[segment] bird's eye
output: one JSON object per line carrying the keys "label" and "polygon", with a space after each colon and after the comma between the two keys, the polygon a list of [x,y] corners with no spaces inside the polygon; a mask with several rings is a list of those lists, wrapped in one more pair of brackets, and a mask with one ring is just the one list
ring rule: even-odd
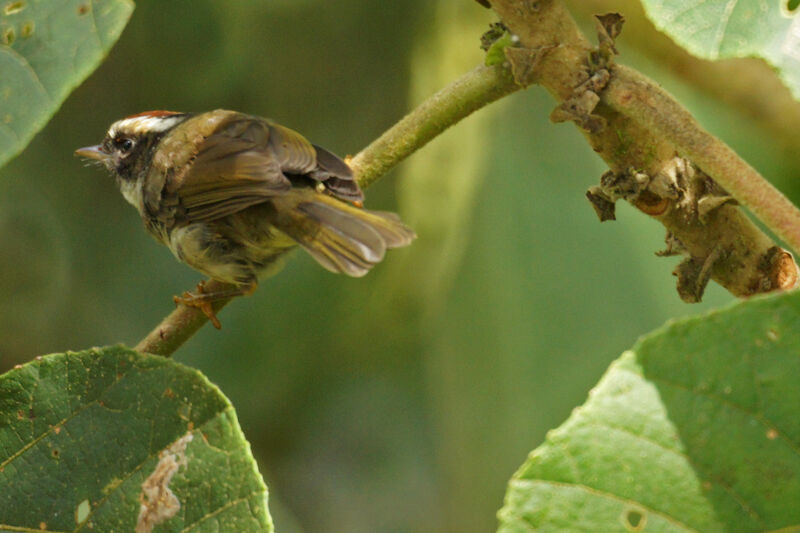
{"label": "bird's eye", "polygon": [[114,139],[114,147],[123,153],[127,153],[131,151],[134,145],[134,141],[128,138],[121,137]]}

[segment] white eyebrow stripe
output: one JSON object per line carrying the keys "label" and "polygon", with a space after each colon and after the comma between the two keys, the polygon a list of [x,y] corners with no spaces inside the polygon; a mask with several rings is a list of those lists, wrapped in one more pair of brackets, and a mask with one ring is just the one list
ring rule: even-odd
{"label": "white eyebrow stripe", "polygon": [[147,132],[161,132],[165,131],[173,126],[181,120],[182,116],[164,116],[156,117],[144,115],[143,116],[133,117],[120,120],[111,125],[108,131],[108,137],[116,137],[117,133],[122,131],[137,134]]}

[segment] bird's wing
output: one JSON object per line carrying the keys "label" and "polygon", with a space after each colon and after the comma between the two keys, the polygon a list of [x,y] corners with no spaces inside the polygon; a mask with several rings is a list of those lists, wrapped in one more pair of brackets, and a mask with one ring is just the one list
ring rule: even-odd
{"label": "bird's wing", "polygon": [[[196,153],[183,171],[177,169],[167,181],[164,191],[164,198],[174,198],[177,205],[176,217],[189,222],[217,219],[232,214],[286,192],[293,186],[284,173],[282,161],[286,159],[296,164],[309,158],[301,144],[284,146],[280,154],[273,149],[273,127],[266,120],[237,113],[232,113],[197,144]],[[312,151],[309,166],[314,164]]]}
{"label": "bird's wing", "polygon": [[332,195],[347,201],[363,201],[363,194],[354,179],[352,171],[348,165],[336,155],[321,147],[309,143],[303,136],[283,126],[270,122],[270,143],[273,149],[281,169],[287,174],[304,176],[318,182],[322,182]]}
{"label": "bird's wing", "polygon": [[352,171],[349,166],[336,155],[318,146],[313,145],[317,155],[317,167],[309,173],[310,177],[325,184],[327,190],[335,196],[341,199],[353,202],[363,202],[364,197],[363,193],[354,178]]}
{"label": "bird's wing", "polygon": [[[176,205],[175,218],[186,222],[207,221],[224,217],[288,192],[292,187],[306,185],[297,181],[299,176],[329,183],[331,192],[338,196],[333,186],[350,181],[357,194],[361,194],[347,165],[332,154],[314,146],[298,133],[262,118],[230,112],[197,144],[196,152],[183,170],[176,167],[164,186],[164,200]],[[361,199],[351,192],[342,199]],[[187,123],[186,133],[193,131]],[[338,189],[349,190],[346,185]]]}

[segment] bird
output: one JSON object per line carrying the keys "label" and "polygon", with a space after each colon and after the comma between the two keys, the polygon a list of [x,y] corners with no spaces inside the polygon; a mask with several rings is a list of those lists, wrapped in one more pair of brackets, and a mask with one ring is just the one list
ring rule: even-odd
{"label": "bird", "polygon": [[100,144],[77,149],[76,155],[105,167],[112,174],[125,200],[137,209],[149,233],[169,248],[177,259],[214,280],[228,284],[229,289],[206,291],[202,281],[196,290],[175,298],[176,303],[200,308],[217,328],[221,327],[212,307],[214,301],[254,292],[260,279],[277,268],[279,258],[298,245],[325,269],[355,277],[362,276],[383,259],[387,249],[408,246],[417,236],[395,213],[363,209],[364,196],[348,164],[333,153],[310,142],[300,134],[269,119],[230,110],[220,109],[201,113],[192,113],[158,110],[135,114],[113,122]]}

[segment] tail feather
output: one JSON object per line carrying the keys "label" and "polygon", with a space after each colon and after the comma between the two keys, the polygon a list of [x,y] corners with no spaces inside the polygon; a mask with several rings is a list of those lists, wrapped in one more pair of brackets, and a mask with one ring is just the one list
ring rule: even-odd
{"label": "tail feather", "polygon": [[389,249],[407,246],[416,238],[416,233],[403,223],[400,218],[396,213],[384,211],[364,211],[369,214],[376,230],[380,233]]}
{"label": "tail feather", "polygon": [[351,250],[357,256],[373,264],[382,260],[386,249],[385,241],[377,230],[365,220],[343,210],[339,207],[317,202],[299,204],[297,209],[320,224],[321,229],[319,237],[327,238],[326,233],[332,233],[332,244],[349,244],[344,250]]}
{"label": "tail feather", "polygon": [[292,203],[277,210],[283,214],[277,222],[278,228],[300,244],[319,264],[331,271],[357,277],[365,275],[372,267],[383,259],[387,249],[408,245],[416,237],[415,233],[401,222],[395,213],[363,210],[323,194],[314,193],[309,194],[289,194],[282,197]]}

